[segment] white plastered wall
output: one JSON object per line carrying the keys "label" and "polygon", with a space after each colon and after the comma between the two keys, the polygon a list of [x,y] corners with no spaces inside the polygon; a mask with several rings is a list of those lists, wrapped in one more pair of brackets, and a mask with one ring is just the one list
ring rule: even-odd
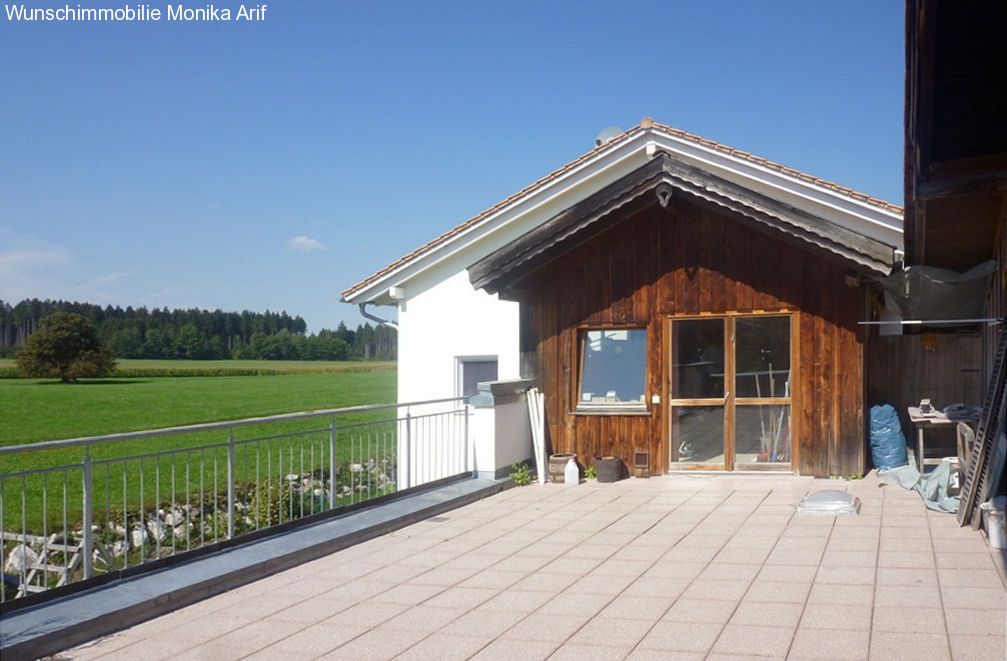
{"label": "white plastered wall", "polygon": [[452,397],[456,396],[457,358],[467,356],[496,356],[498,360],[498,380],[519,379],[519,307],[517,303],[499,300],[496,296],[472,288],[466,271],[462,270],[420,293],[400,303],[398,318],[398,402],[408,402]]}

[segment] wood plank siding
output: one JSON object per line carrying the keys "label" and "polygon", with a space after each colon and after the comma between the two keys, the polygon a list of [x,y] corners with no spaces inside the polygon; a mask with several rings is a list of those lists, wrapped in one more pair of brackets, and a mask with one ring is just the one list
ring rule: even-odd
{"label": "wood plank siding", "polygon": [[[546,420],[549,443],[555,452],[576,452],[584,463],[599,454],[617,454],[630,463],[635,450],[648,450],[653,474],[669,470],[669,433],[667,421],[669,319],[675,315],[789,311],[795,315],[792,353],[796,361],[792,399],[793,468],[801,474],[818,476],[862,474],[864,467],[863,327],[857,325],[865,303],[861,285],[846,283],[853,269],[834,256],[782,238],[781,233],[759,228],[734,214],[690,201],[688,195],[676,195],[667,209],[655,204],[618,211],[603,232],[522,276],[508,294],[522,301],[523,348],[534,349],[535,360],[524,360],[525,365],[534,365],[546,398]],[[584,328],[631,326],[647,328],[647,410],[638,414],[589,414],[574,412],[578,394],[579,340]],[[661,404],[650,403],[654,394],[660,395]]]}
{"label": "wood plank siding", "polygon": [[[928,398],[939,408],[955,403],[981,405],[983,400],[982,340],[979,333],[943,333],[887,336],[871,336],[867,343],[867,404],[871,405],[889,403],[898,411],[903,433],[912,441],[915,429],[908,417],[907,406],[917,406],[922,398]],[[928,432],[928,442],[942,442],[948,455],[956,454],[954,425],[948,425],[946,429],[931,428]]]}

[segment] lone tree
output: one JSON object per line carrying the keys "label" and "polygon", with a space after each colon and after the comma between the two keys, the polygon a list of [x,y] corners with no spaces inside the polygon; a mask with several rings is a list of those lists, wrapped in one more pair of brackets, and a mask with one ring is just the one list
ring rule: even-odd
{"label": "lone tree", "polygon": [[26,377],[59,377],[63,383],[74,382],[77,378],[107,376],[115,367],[113,356],[99,341],[94,323],[79,314],[64,312],[54,312],[42,320],[37,331],[31,335],[17,353],[16,358],[19,373]]}

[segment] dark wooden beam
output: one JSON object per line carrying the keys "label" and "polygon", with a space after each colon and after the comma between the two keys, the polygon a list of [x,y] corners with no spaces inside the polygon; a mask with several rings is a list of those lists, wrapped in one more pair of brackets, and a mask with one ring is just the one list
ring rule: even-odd
{"label": "dark wooden beam", "polygon": [[1007,170],[979,175],[955,177],[948,179],[932,180],[919,183],[916,190],[916,200],[921,201],[932,200],[958,194],[985,192],[995,193],[1007,190]]}

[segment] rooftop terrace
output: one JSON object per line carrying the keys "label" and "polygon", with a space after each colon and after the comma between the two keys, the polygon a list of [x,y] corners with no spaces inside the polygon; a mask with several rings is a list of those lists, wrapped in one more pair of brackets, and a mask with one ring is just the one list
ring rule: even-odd
{"label": "rooftop terrace", "polygon": [[[62,653],[64,659],[333,659],[739,659],[1005,659],[1005,561],[973,531],[959,527],[953,515],[928,512],[916,493],[884,485],[872,474],[860,481],[842,482],[785,476],[674,476],[571,487],[551,484],[513,489],[360,544]],[[840,488],[864,501],[859,517],[796,516],[793,508],[808,491]]]}

